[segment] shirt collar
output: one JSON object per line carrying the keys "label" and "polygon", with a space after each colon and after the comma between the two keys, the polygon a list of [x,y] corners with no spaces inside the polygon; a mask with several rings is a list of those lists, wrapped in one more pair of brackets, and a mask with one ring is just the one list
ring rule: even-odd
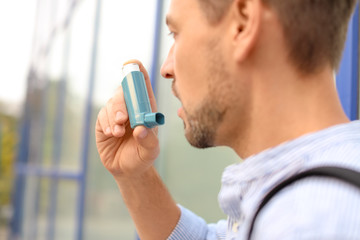
{"label": "shirt collar", "polygon": [[230,166],[225,169],[222,179],[222,183],[229,184],[236,182],[247,182],[262,178],[269,174],[287,169],[287,166],[297,164],[302,164],[302,161],[306,161],[306,154],[309,152],[313,152],[324,147],[332,142],[339,142],[340,138],[356,137],[360,138],[360,121],[355,121],[353,122],[337,125],[316,132],[307,134],[293,140],[288,141],[269,149],[263,151],[255,155],[249,157],[242,162]]}

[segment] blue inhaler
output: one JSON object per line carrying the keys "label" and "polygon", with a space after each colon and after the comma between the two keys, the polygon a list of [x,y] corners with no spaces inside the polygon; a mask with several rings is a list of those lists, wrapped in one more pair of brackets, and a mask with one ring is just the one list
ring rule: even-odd
{"label": "blue inhaler", "polygon": [[134,63],[130,63],[123,66],[123,71],[124,77],[122,81],[122,86],[125,100],[130,122],[131,128],[134,128],[139,125],[143,125],[148,128],[151,128],[159,125],[163,125],[165,121],[165,118],[163,114],[158,112],[153,114],[151,107],[147,90],[144,75],[140,70],[138,64]]}

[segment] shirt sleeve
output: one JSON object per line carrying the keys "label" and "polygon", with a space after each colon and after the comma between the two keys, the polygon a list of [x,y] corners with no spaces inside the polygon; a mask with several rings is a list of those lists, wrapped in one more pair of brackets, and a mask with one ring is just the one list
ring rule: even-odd
{"label": "shirt sleeve", "polygon": [[181,211],[181,216],[176,227],[168,238],[168,240],[216,240],[225,239],[227,224],[226,220],[222,220],[215,224],[207,224],[206,221],[189,210],[185,208],[180,205],[178,205]]}

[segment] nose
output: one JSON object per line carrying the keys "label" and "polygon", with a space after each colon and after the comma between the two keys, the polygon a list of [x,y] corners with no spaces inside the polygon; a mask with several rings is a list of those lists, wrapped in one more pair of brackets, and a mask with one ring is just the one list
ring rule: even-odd
{"label": "nose", "polygon": [[173,52],[173,47],[172,47],[169,52],[168,55],[161,68],[161,75],[165,78],[169,79],[173,79],[175,77],[174,70]]}

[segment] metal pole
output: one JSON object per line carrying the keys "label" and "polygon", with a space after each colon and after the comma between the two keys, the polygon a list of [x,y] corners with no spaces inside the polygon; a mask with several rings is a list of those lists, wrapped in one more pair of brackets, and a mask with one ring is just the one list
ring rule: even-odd
{"label": "metal pole", "polygon": [[[37,145],[38,151],[37,158],[33,160],[35,160],[35,165],[38,169],[43,167],[43,152],[46,129],[45,128],[47,120],[48,106],[49,106],[48,97],[52,97],[48,93],[51,86],[48,76],[42,76],[44,83],[42,91],[42,102],[40,120],[38,124],[43,127],[40,133],[39,140]],[[30,232],[28,236],[29,240],[36,240],[38,237],[38,228],[39,220],[38,220],[41,203],[41,199],[40,197],[42,192],[41,185],[42,180],[42,176],[37,174],[35,180],[34,178],[35,183],[34,190],[35,194],[33,216],[31,217],[35,220],[29,222],[29,230]],[[51,0],[50,12],[51,11],[49,32],[50,34],[55,24],[56,9],[58,0]],[[38,68],[40,65],[44,65],[46,70],[49,63],[49,61],[39,61],[36,63]],[[25,172],[26,176],[30,176],[30,166],[26,166]],[[47,54],[44,58],[48,58]]]}
{"label": "metal pole", "polygon": [[[68,65],[70,53],[70,30],[65,28],[66,34],[66,39],[64,45],[63,68],[61,80],[59,81],[57,103],[56,110],[56,116],[54,126],[54,138],[53,157],[52,167],[58,174],[61,158],[61,154],[63,135],[64,118],[65,112],[66,88],[68,69]],[[50,202],[49,213],[48,217],[49,221],[47,236],[47,240],[53,240],[55,236],[56,209],[57,205],[58,188],[59,182],[59,177],[57,173],[55,177],[54,175],[50,186]]]}
{"label": "metal pole", "polygon": [[348,117],[352,120],[358,119],[358,107],[359,75],[359,6],[357,6],[353,17],[350,22],[345,49],[343,53],[343,58],[337,77],[337,87],[342,104],[344,110]]}
{"label": "metal pole", "polygon": [[159,57],[160,53],[161,33],[162,18],[163,8],[163,0],[157,0],[156,7],[155,25],[154,38],[153,46],[152,63],[151,71],[150,76],[151,82],[153,89],[155,95],[157,91],[156,84],[159,71]]}
{"label": "metal pole", "polygon": [[92,115],[94,88],[96,73],[97,54],[98,48],[98,42],[100,25],[101,9],[102,0],[97,0],[96,3],[93,39],[92,57],[91,60],[89,80],[89,85],[86,104],[85,115],[85,121],[83,131],[83,142],[81,162],[81,175],[79,185],[79,192],[77,206],[77,225],[76,240],[82,240],[84,237],[84,224],[85,206],[86,184],[87,169],[89,152],[90,138],[90,133],[93,133],[92,128]]}
{"label": "metal pole", "polygon": [[33,36],[32,43],[33,44],[31,56],[32,59],[27,79],[27,93],[20,125],[20,142],[18,148],[18,155],[14,165],[15,173],[15,178],[14,191],[12,195],[13,209],[14,212],[11,220],[9,225],[10,233],[7,239],[14,240],[20,239],[22,230],[23,218],[24,199],[24,195],[26,180],[26,176],[22,174],[19,174],[18,169],[20,165],[26,165],[29,159],[30,134],[31,124],[31,116],[30,105],[31,98],[30,94],[32,86],[38,76],[37,75],[33,65],[37,56],[35,51],[37,43],[37,36],[39,29],[39,21],[41,20],[40,13],[41,4],[42,0],[37,0],[35,23]]}
{"label": "metal pole", "polygon": [[[66,90],[66,86],[68,70],[68,65],[70,53],[70,30],[67,28],[63,30],[66,31],[65,36],[65,40],[63,53],[62,70],[62,75],[57,88],[57,99],[55,120],[53,130],[54,134],[53,139],[52,166],[52,168],[57,174],[59,171],[59,167],[61,159],[61,153],[63,136],[64,116],[65,108]],[[48,229],[46,234],[48,240],[53,240],[55,236],[56,214],[58,193],[59,182],[59,178],[56,173],[55,176],[51,176],[50,190],[49,195]],[[56,1],[52,3],[52,9],[53,15],[55,15],[57,6]],[[53,31],[56,29],[54,20],[50,30]]]}
{"label": "metal pole", "polygon": [[[24,111],[21,123],[20,138],[20,143],[18,149],[18,156],[15,162],[15,185],[14,191],[12,196],[13,206],[14,213],[10,222],[10,227],[11,231],[9,235],[9,240],[15,240],[20,239],[22,230],[23,219],[24,195],[26,181],[26,177],[18,173],[18,165],[23,165],[27,164],[29,157],[29,143],[31,123],[30,112],[29,106],[30,104],[28,100],[30,100],[29,91],[27,94],[27,100],[25,104]],[[34,74],[30,71],[28,79],[28,85],[30,85]]]}

